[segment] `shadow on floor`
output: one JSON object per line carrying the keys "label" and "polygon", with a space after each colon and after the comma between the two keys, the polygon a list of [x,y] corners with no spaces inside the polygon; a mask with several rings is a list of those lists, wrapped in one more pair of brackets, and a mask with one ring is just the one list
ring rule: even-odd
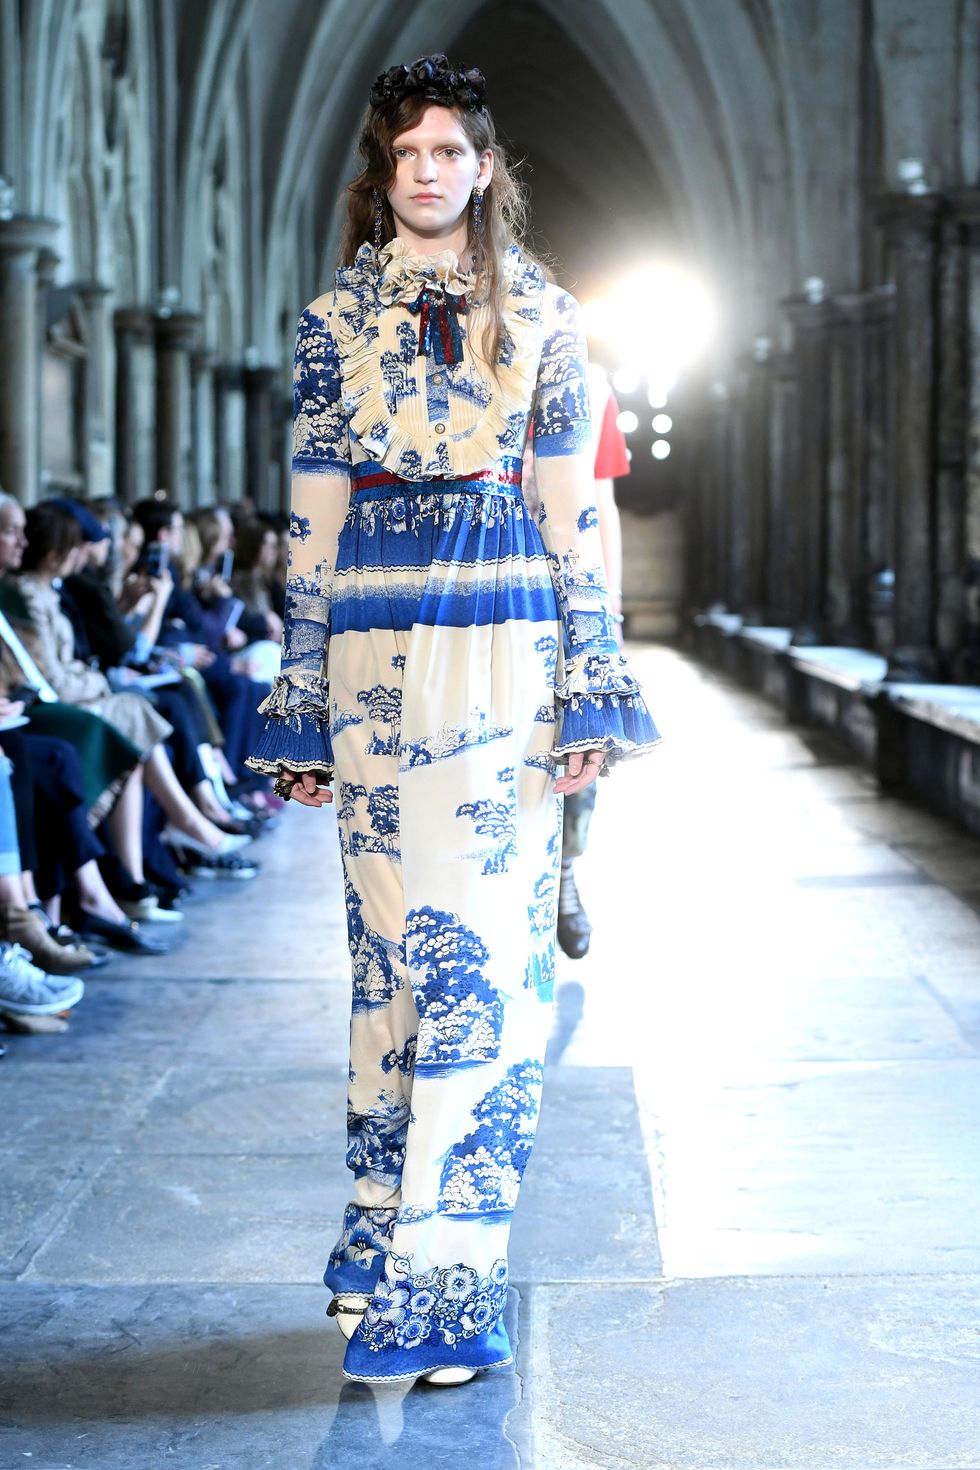
{"label": "shadow on floor", "polygon": [[117,1318],[114,1337],[97,1343],[77,1339],[39,1340],[20,1354],[17,1367],[0,1375],[0,1462],[68,1463],[80,1470],[128,1470],[166,1456],[174,1465],[243,1470],[288,1466],[295,1470],[401,1470],[414,1463],[431,1470],[479,1461],[482,1470],[518,1470],[522,1462],[506,1428],[506,1419],[521,1400],[521,1381],[511,1369],[494,1370],[455,1390],[422,1384],[370,1386],[348,1382],[341,1375],[343,1344],[337,1333],[303,1330],[215,1335],[195,1341],[190,1323],[187,1337],[145,1345]]}

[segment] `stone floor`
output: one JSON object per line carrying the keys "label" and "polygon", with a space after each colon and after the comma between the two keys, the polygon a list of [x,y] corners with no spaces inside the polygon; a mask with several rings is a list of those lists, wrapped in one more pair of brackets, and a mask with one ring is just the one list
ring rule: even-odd
{"label": "stone floor", "polygon": [[786,728],[773,708],[665,649],[645,648],[635,658],[669,739],[660,752],[603,782],[591,849],[579,872],[597,932],[587,961],[562,964],[544,1116],[514,1229],[510,1313],[518,1365],[457,1390],[372,1391],[340,1380],[341,1343],[317,1283],[347,1190],[342,1160],[346,959],[333,817],[294,810],[261,848],[265,872],[254,885],[194,898],[181,945],[166,959],[120,962],[94,981],[66,1036],[11,1039],[0,1073],[3,1102],[0,1466],[43,1470],[372,1470],[377,1467],[573,1470],[949,1470],[980,1466],[980,846],[941,821],[887,797],[819,737]]}

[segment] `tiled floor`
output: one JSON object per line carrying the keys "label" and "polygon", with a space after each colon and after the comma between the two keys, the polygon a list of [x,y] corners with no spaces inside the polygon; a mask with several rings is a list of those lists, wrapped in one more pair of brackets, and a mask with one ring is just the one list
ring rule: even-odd
{"label": "tiled floor", "polygon": [[121,962],[94,980],[67,1036],[11,1039],[1,1071],[3,1393],[0,1402],[0,1470],[29,1464],[37,1470],[346,1470],[398,1466],[619,1470],[979,1470],[980,1448],[980,845],[933,817],[886,797],[820,737],[787,728],[774,709],[669,650],[643,649],[635,659],[668,740],[659,752],[603,781],[590,848],[578,874],[596,929],[590,957],[562,965],[544,1112],[514,1231],[510,1313],[518,1366],[457,1390],[372,1391],[340,1380],[341,1337],[324,1319],[320,1274],[345,1196],[343,1133],[347,968],[333,816],[294,810],[259,850],[265,869],[257,883],[193,901],[181,946],[165,959]]}

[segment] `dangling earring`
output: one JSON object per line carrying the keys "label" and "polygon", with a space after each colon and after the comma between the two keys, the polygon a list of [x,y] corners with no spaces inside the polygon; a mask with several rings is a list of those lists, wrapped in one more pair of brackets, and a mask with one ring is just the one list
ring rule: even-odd
{"label": "dangling earring", "polygon": [[382,238],[384,214],[384,205],[382,192],[376,189],[374,193],[374,246],[376,250],[380,250],[382,243]]}
{"label": "dangling earring", "polygon": [[483,228],[483,190],[474,189],[472,196],[472,214],[473,232],[475,236],[481,235]]}

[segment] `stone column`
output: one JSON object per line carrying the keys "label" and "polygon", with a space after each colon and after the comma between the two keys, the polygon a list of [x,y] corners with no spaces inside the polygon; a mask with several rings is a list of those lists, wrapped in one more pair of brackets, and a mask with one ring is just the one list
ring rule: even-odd
{"label": "stone column", "polygon": [[252,498],[258,510],[270,511],[279,509],[279,487],[277,467],[273,460],[277,447],[274,437],[279,393],[279,372],[271,366],[245,366],[243,377],[245,410],[246,493]]}
{"label": "stone column", "polygon": [[37,283],[41,252],[48,249],[59,228],[58,222],[38,217],[16,216],[0,220],[0,486],[29,506],[38,499],[40,464],[40,344],[44,328],[40,310]]}
{"label": "stone column", "polygon": [[876,288],[865,297],[863,350],[865,366],[864,401],[864,438],[862,468],[865,577],[863,623],[867,626],[870,645],[875,651],[886,655],[894,644],[894,469],[895,453],[894,430],[894,365],[893,338],[895,292],[892,284]]}
{"label": "stone column", "polygon": [[727,385],[719,382],[712,386],[711,408],[710,471],[713,488],[714,521],[710,528],[711,544],[710,560],[713,578],[712,602],[731,610],[735,609],[735,581],[732,554],[732,482],[733,414]]}
{"label": "stone column", "polygon": [[794,505],[794,576],[798,581],[792,643],[801,646],[814,646],[828,641],[826,606],[827,430],[827,335],[829,308],[816,289],[816,283],[810,296],[790,299],[784,306],[793,329],[799,404],[796,428],[797,482],[791,489]]}
{"label": "stone column", "polygon": [[750,625],[763,625],[769,618],[769,599],[766,573],[769,535],[769,461],[768,446],[770,407],[771,345],[767,338],[758,338],[751,358],[746,362],[743,395],[744,436],[742,461],[743,487],[742,512],[746,519],[743,571],[744,622]]}
{"label": "stone column", "polygon": [[956,192],[951,201],[961,226],[964,254],[964,296],[966,339],[964,430],[964,550],[966,584],[963,627],[962,675],[975,679],[980,661],[980,190],[965,190]]}
{"label": "stone column", "polygon": [[212,504],[217,498],[215,468],[215,422],[214,359],[213,354],[200,350],[192,353],[190,361],[191,389],[191,439],[192,443],[190,503],[194,508]]}
{"label": "stone column", "polygon": [[796,487],[799,450],[798,384],[795,359],[791,353],[779,353],[771,360],[767,450],[768,462],[768,522],[770,529],[767,552],[766,575],[768,617],[775,626],[792,627],[799,621],[801,612],[797,596],[800,580],[796,572],[801,537],[798,524],[799,500]]}
{"label": "stone column", "polygon": [[244,369],[237,365],[222,362],[214,370],[215,497],[238,503],[244,491]]}
{"label": "stone column", "polygon": [[85,367],[84,418],[84,469],[86,492],[91,498],[113,494],[113,480],[110,432],[111,413],[108,363],[110,324],[108,304],[112,288],[93,282],[82,282],[74,287],[84,306],[88,330],[88,350]]}
{"label": "stone column", "polygon": [[935,302],[937,282],[940,199],[934,194],[887,195],[878,204],[879,219],[884,229],[891,276],[896,287],[894,343],[894,439],[895,443],[894,558],[895,581],[894,642],[889,665],[889,678],[905,680],[927,680],[937,677],[938,662],[935,641],[936,580],[934,559],[935,517],[934,513],[936,416],[934,407],[936,338]]}
{"label": "stone column", "polygon": [[143,424],[140,359],[150,347],[154,339],[154,315],[149,309],[133,307],[116,310],[113,316],[116,364],[115,395],[115,471],[116,493],[123,502],[129,504],[153,493],[156,486],[148,483],[143,468],[146,459],[142,436],[148,426]]}
{"label": "stone column", "polygon": [[863,586],[866,573],[863,530],[864,522],[865,341],[864,296],[855,294],[835,297],[830,304],[828,343],[827,584],[827,616],[829,636],[837,644],[864,647],[869,640],[865,623],[866,603]]}
{"label": "stone column", "polygon": [[170,498],[182,506],[188,503],[191,474],[191,382],[190,359],[200,319],[197,314],[178,312],[163,314],[158,312],[155,319],[157,452],[156,461],[157,488],[166,490]]}

